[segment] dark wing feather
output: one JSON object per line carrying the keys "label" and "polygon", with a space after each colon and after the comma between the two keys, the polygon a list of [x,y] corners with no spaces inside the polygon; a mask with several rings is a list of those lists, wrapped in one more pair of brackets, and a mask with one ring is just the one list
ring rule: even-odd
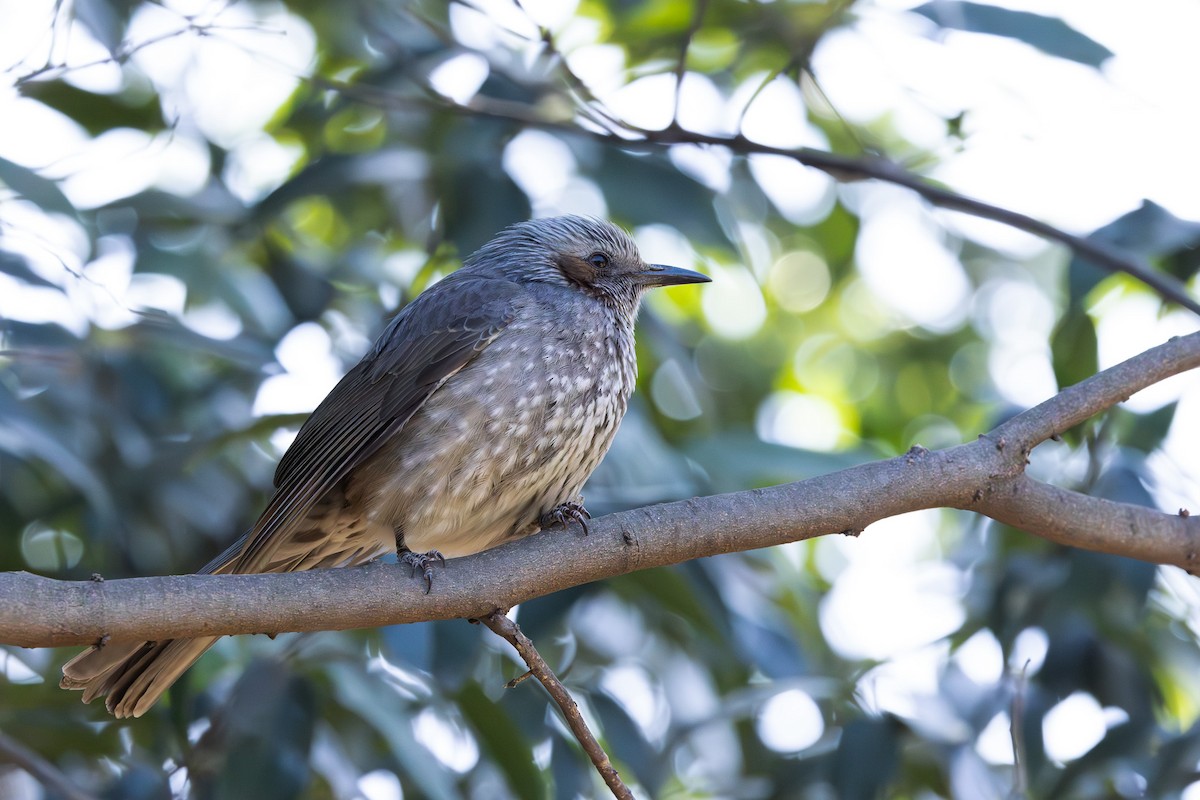
{"label": "dark wing feather", "polygon": [[252,531],[206,567],[207,572],[255,572],[269,541],[287,534],[315,503],[401,429],[437,389],[495,339],[514,316],[517,298],[523,289],[508,280],[458,272],[423,293],[394,319],[369,353],[342,380],[310,416],[281,461],[275,475],[276,492]]}

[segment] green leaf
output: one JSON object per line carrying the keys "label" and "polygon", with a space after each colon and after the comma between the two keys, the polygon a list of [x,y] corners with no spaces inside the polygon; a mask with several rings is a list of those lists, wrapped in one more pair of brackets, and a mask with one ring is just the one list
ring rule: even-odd
{"label": "green leaf", "polygon": [[500,156],[508,129],[497,124],[478,121],[469,126],[456,126],[446,140],[447,150],[439,155],[435,162],[440,203],[439,207],[445,238],[457,246],[461,255],[465,256],[489,240],[498,230],[529,217],[532,211],[528,197],[500,166]]}
{"label": "green leaf", "polygon": [[1089,238],[1096,239],[1144,257],[1152,257],[1184,248],[1196,247],[1200,242],[1200,223],[1176,217],[1163,207],[1145,199],[1138,208],[1121,216],[1097,230]]}
{"label": "green leaf", "polygon": [[[1122,253],[1147,259],[1166,257],[1180,262],[1172,272],[1185,281],[1196,268],[1194,252],[1200,245],[1200,223],[1178,218],[1162,207],[1150,201],[1143,201],[1141,206],[1096,230],[1086,238],[1108,246]],[[1086,258],[1075,256],[1070,262],[1068,274],[1069,299],[1072,305],[1078,304],[1108,273],[1092,265]]]}
{"label": "green leaf", "polygon": [[0,157],[0,182],[13,191],[39,206],[44,210],[61,213],[74,217],[78,215],[76,210],[54,181],[44,178],[32,170]]}
{"label": "green leaf", "polygon": [[22,94],[62,113],[82,126],[93,136],[114,128],[127,127],[149,132],[159,131],[166,127],[159,104],[155,95],[148,93],[101,94],[85,91],[60,80],[52,81],[32,81],[22,85],[20,90]]}
{"label": "green leaf", "polygon": [[663,568],[639,571],[622,576],[611,584],[632,606],[647,604],[647,613],[657,617],[673,615],[688,624],[680,630],[663,629],[660,635],[678,637],[681,641],[690,640],[694,645],[700,636],[710,641],[725,642],[731,637],[728,620],[729,610],[722,604],[718,591],[699,564],[690,562],[674,568]]}
{"label": "green leaf", "polygon": [[898,764],[899,756],[898,725],[889,718],[860,718],[845,724],[834,761],[834,795],[843,798],[870,798],[883,796],[883,790],[887,787]]}
{"label": "green leaf", "polygon": [[140,4],[135,0],[77,0],[73,4],[74,17],[108,50],[110,54],[115,54],[122,43],[125,30],[133,11]]}
{"label": "green leaf", "polygon": [[602,744],[623,772],[627,769],[631,775],[625,778],[636,777],[639,782],[648,784],[653,796],[657,795],[664,776],[660,770],[655,770],[655,760],[653,756],[653,747],[642,734],[641,730],[622,705],[603,692],[591,692],[587,700],[601,721],[603,739]]}
{"label": "green leaf", "polygon": [[284,800],[301,796],[313,776],[308,765],[316,721],[316,699],[310,682],[294,674],[280,661],[262,660],[251,663],[234,687],[229,703],[213,719],[213,724],[196,745],[196,766],[190,774],[197,798],[255,797],[265,800]]}
{"label": "green leaf", "polygon": [[0,271],[31,285],[47,287],[54,287],[53,283],[40,276],[30,268],[26,259],[15,253],[0,251]]}
{"label": "green leaf", "polygon": [[956,0],[936,0],[912,10],[945,28],[989,34],[1015,39],[1030,45],[1047,54],[1096,67],[1101,65],[1114,54],[1106,47],[1071,27],[1061,19],[1022,11],[1016,11],[995,6]]}
{"label": "green leaf", "polygon": [[297,322],[317,319],[328,308],[335,291],[329,280],[320,274],[307,261],[271,244],[269,240],[266,245],[267,255],[267,271]]}
{"label": "green leaf", "polygon": [[359,722],[368,725],[384,738],[392,754],[419,790],[419,796],[443,800],[459,796],[448,773],[423,745],[418,743],[413,733],[411,707],[395,690],[376,681],[345,664],[333,664],[328,670],[339,702],[357,716]]}
{"label": "green leaf", "polygon": [[1097,338],[1094,323],[1089,315],[1079,312],[1068,313],[1060,322],[1051,337],[1052,364],[1058,385],[1061,389],[1073,385],[1093,375],[1098,371]]}
{"label": "green leaf", "polygon": [[0,390],[0,453],[8,453],[20,459],[42,462],[52,467],[58,475],[74,486],[87,498],[92,509],[102,520],[110,521],[118,518],[111,495],[94,466],[78,454],[62,437],[70,433],[42,415],[33,413],[5,391]]}
{"label": "green leaf", "polygon": [[613,216],[628,224],[664,223],[676,228],[695,243],[728,247],[730,243],[716,215],[710,190],[683,174],[661,155],[637,155],[621,150],[611,149],[604,152],[603,164],[594,172]]}
{"label": "green leaf", "polygon": [[729,429],[688,442],[682,449],[684,453],[704,468],[709,475],[712,490],[722,492],[800,480],[854,466],[880,458],[879,453],[862,448],[834,453],[818,452],[764,442],[750,430]]}
{"label": "green leaf", "polygon": [[[456,689],[467,681],[481,646],[480,626],[469,625],[464,620],[445,620],[427,623],[432,627],[432,670],[440,685],[451,690]],[[435,568],[434,581],[451,581],[455,578],[440,566]]]}
{"label": "green leaf", "polygon": [[685,31],[694,16],[693,4],[687,0],[650,0],[639,5],[628,21],[628,27],[632,33],[661,35]]}
{"label": "green leaf", "polygon": [[1172,424],[1178,404],[1173,401],[1152,412],[1140,414],[1129,411],[1122,407],[1116,407],[1110,412],[1113,416],[1118,439],[1123,446],[1131,447],[1148,454],[1160,447]]}
{"label": "green leaf", "polygon": [[[506,777],[515,796],[523,798],[537,798],[549,796],[547,787],[531,756],[531,747],[523,734],[506,714],[491,699],[487,697],[476,683],[467,683],[457,697],[459,706],[478,737],[482,747]],[[529,702],[541,702],[540,695],[537,700],[522,698]],[[535,687],[527,685],[522,687],[527,692]],[[537,683],[530,680],[527,684]]]}

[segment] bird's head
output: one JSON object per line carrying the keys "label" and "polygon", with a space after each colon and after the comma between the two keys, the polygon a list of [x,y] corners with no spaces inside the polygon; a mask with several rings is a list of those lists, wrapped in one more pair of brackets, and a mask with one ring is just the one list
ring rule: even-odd
{"label": "bird's head", "polygon": [[512,280],[550,283],[581,291],[629,311],[635,311],[643,291],[651,287],[710,281],[707,276],[686,269],[646,263],[629,234],[611,223],[597,218],[577,216],[560,216],[522,222],[505,229],[467,260],[467,267],[499,270]]}

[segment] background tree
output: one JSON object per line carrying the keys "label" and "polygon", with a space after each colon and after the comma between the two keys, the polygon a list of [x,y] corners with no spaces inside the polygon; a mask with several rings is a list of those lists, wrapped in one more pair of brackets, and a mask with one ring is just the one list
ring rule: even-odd
{"label": "background tree", "polygon": [[[88,3],[18,4],[1,47],[15,91],[2,98],[0,259],[0,566],[74,579],[188,572],[206,561],[255,518],[288,435],[392,312],[501,227],[534,214],[571,211],[604,215],[633,228],[654,260],[705,269],[715,284],[651,297],[640,335],[642,384],[618,443],[585,492],[593,513],[796,480],[924,447],[954,446],[1145,346],[1196,328],[1189,298],[1200,226],[1170,212],[1200,214],[1165,182],[1119,180],[1163,164],[1181,178],[1197,171],[1172,138],[1099,154],[1079,177],[1056,168],[1094,145],[1075,131],[1057,150],[998,146],[1067,114],[1089,118],[1099,132],[1127,111],[1079,102],[1140,74],[1111,50],[1122,37],[1064,6],[1062,18],[967,2],[934,2],[900,11],[887,2],[374,3]],[[1196,588],[1179,570],[1050,544],[961,511],[926,511],[873,525],[861,538],[833,537],[629,574],[523,603],[516,616],[580,702],[625,778],[645,797],[1002,796],[1171,796],[1194,784],[1200,749]],[[517,672],[507,645],[457,620],[361,631],[224,639],[148,717],[118,724],[56,686],[65,651],[6,649],[0,686],[0,755],[23,768],[0,776],[0,794],[51,792],[146,798],[190,791],[194,797],[593,796],[597,777],[537,687],[501,688]],[[1194,497],[1196,408],[1176,381],[1072,430],[1033,453],[1032,474],[1087,494],[1174,511]],[[1050,247],[977,218],[1000,220],[1074,248]],[[1174,54],[1175,27],[1164,26],[1161,53]],[[970,204],[945,186],[1002,203]]]}

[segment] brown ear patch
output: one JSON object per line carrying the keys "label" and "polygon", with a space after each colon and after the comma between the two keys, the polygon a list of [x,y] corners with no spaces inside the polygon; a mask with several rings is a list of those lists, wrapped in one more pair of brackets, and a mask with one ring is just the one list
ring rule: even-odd
{"label": "brown ear patch", "polygon": [[558,267],[565,277],[571,282],[585,286],[593,285],[597,277],[597,268],[587,260],[573,255],[561,255],[558,260]]}

